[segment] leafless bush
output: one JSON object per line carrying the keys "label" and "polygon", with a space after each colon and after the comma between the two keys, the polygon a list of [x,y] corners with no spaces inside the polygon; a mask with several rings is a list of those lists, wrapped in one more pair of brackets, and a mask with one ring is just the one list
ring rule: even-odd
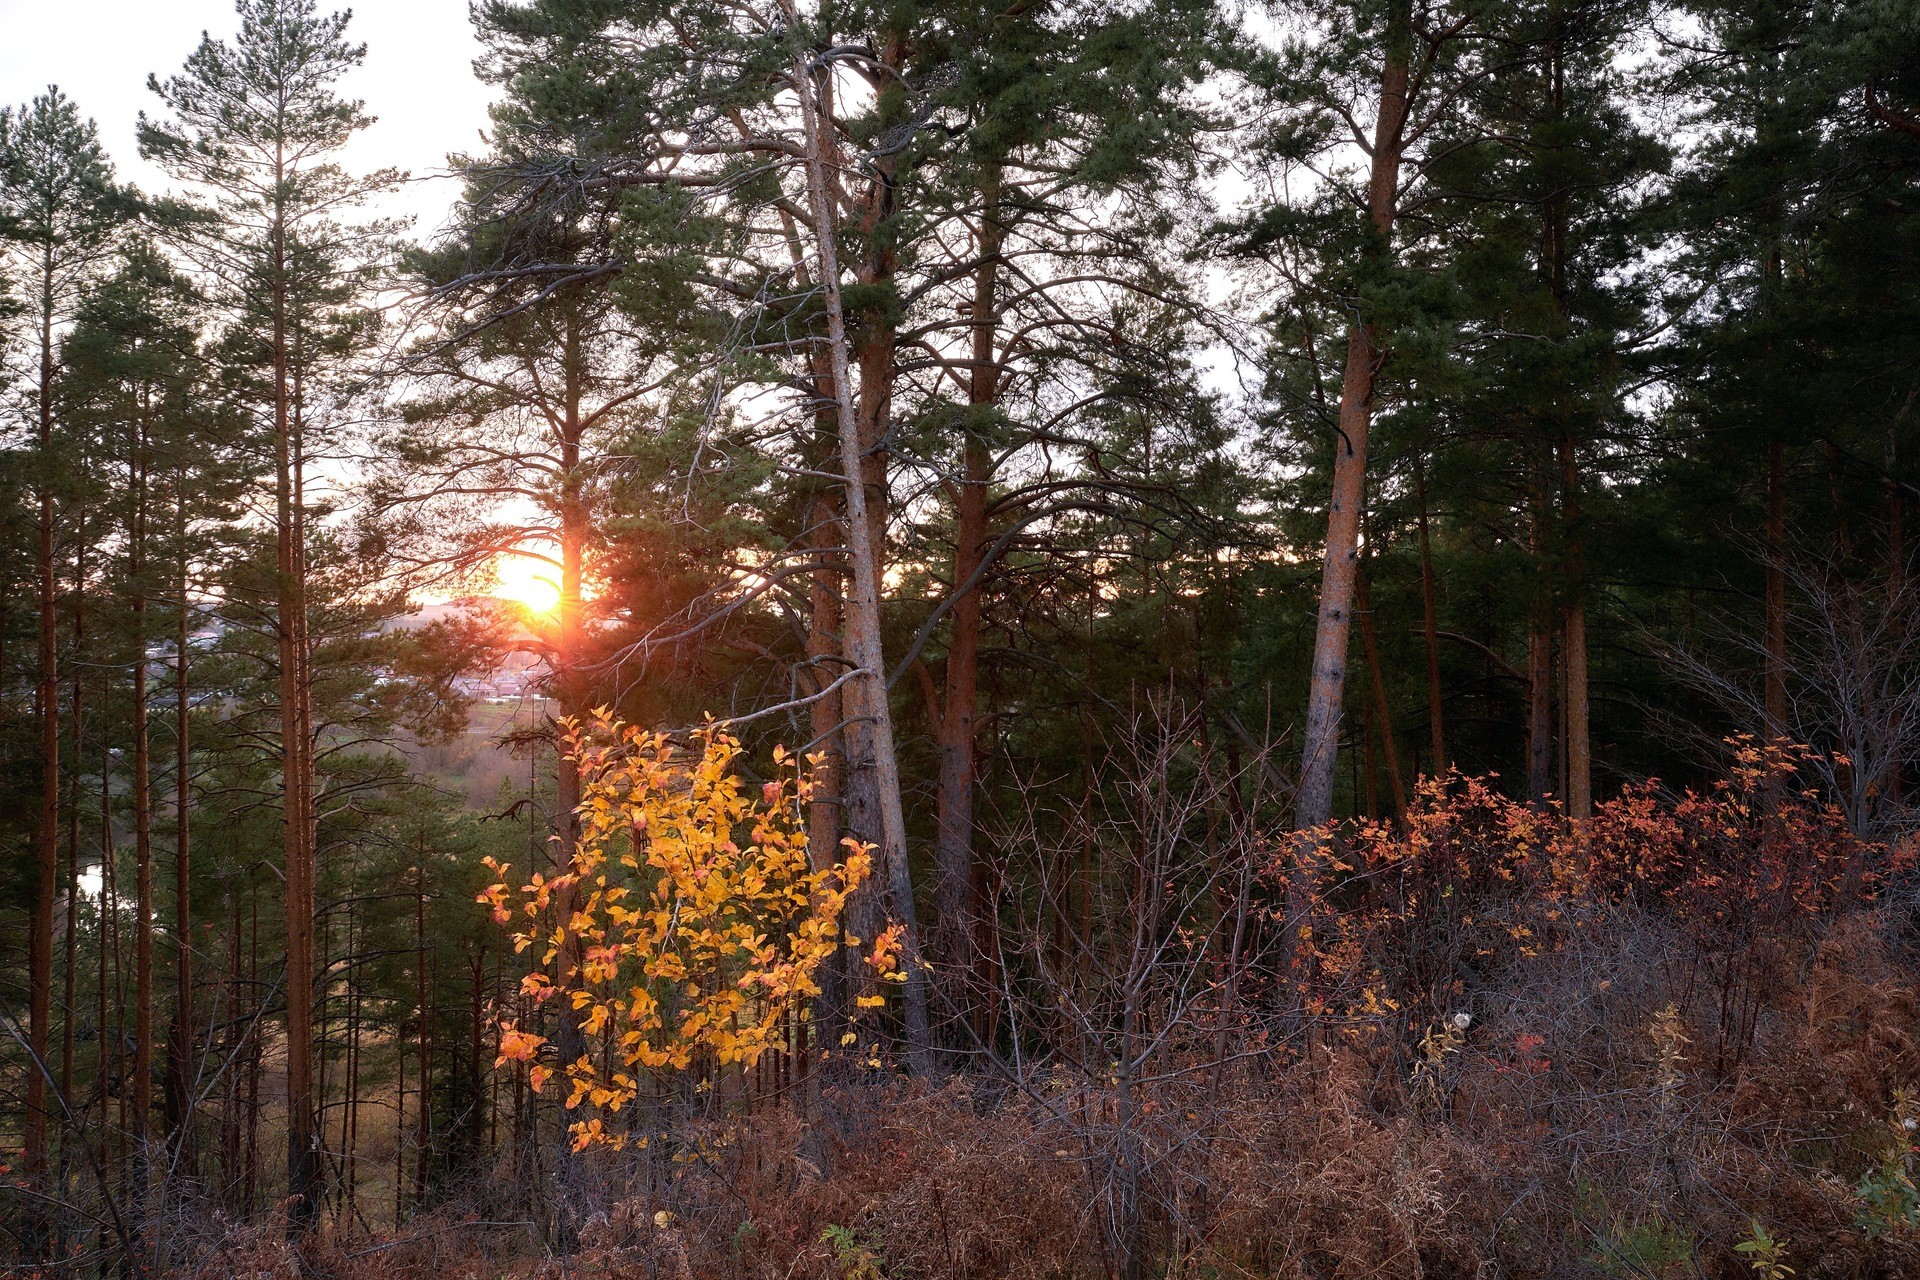
{"label": "leafless bush", "polygon": [[1764,672],[1770,660],[1764,638],[1749,627],[1722,625],[1698,646],[1659,645],[1680,679],[1710,701],[1739,729],[1761,740],[1782,737],[1812,746],[1822,755],[1823,785],[1844,810],[1854,831],[1865,838],[1888,840],[1914,829],[1916,815],[1903,796],[1903,772],[1920,753],[1920,595],[1908,587],[1861,581],[1848,575],[1836,557],[1803,546],[1762,558],[1785,577],[1789,600],[1787,645],[1782,666],[1786,698],[1785,721],[1776,724],[1767,707],[1763,680],[1742,679],[1727,660],[1729,654],[1745,654],[1750,671]]}
{"label": "leafless bush", "polygon": [[990,1076],[1031,1110],[1041,1143],[1078,1169],[1087,1194],[1090,1233],[1122,1280],[1143,1275],[1149,1253],[1197,1237],[1211,1199],[1204,1175],[1207,1147],[1218,1131],[1222,1087],[1236,1065],[1272,1047],[1280,1025],[1254,1001],[1259,913],[1253,894],[1271,847],[1261,823],[1273,772],[1264,756],[1236,770],[1208,745],[1201,714],[1163,699],[1106,745],[1106,777],[1063,816],[1050,790],[1028,785],[1001,818],[994,843],[1024,860],[1022,884],[1006,878],[996,894],[997,950],[982,966],[1000,979],[993,993],[993,1037],[983,1045]]}

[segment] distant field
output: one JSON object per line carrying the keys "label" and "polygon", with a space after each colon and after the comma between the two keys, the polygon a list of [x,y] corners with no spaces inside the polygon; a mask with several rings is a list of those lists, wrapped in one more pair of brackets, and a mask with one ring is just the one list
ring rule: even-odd
{"label": "distant field", "polygon": [[494,807],[506,782],[516,794],[527,793],[531,769],[544,776],[551,767],[550,752],[543,748],[530,755],[528,746],[514,741],[539,729],[553,708],[548,700],[528,698],[508,703],[476,703],[466,731],[446,744],[416,744],[412,752],[417,767],[428,777],[446,788],[463,792],[470,807],[485,809]]}

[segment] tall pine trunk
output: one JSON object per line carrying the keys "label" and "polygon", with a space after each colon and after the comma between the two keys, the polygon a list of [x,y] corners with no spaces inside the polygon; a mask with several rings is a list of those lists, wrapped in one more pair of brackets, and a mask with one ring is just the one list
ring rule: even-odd
{"label": "tall pine trunk", "polygon": [[1552,790],[1553,741],[1552,724],[1553,646],[1554,619],[1546,568],[1550,532],[1546,464],[1535,441],[1527,444],[1534,456],[1528,461],[1529,552],[1534,568],[1533,599],[1528,610],[1526,739],[1528,800],[1535,805],[1544,804]]}
{"label": "tall pine trunk", "polygon": [[[1315,827],[1330,821],[1358,561],[1361,513],[1365,498],[1367,443],[1376,380],[1383,355],[1373,324],[1357,320],[1350,328],[1338,419],[1334,471],[1295,818],[1297,828]],[[1383,253],[1390,253],[1409,100],[1410,7],[1403,0],[1396,0],[1388,20],[1368,187],[1368,211]],[[1295,899],[1308,887],[1296,882]]]}
{"label": "tall pine trunk", "polygon": [[[1373,703],[1373,717],[1382,747],[1383,758],[1388,776],[1396,820],[1404,822],[1407,816],[1408,796],[1399,756],[1372,611],[1367,573],[1363,570],[1356,579],[1356,601],[1362,622],[1363,646],[1368,669]],[[1370,764],[1367,776],[1371,779],[1373,772]]]}
{"label": "tall pine trunk", "polygon": [[153,918],[153,860],[150,735],[149,730],[145,562],[147,523],[146,405],[136,418],[130,476],[133,503],[129,533],[129,577],[132,587],[133,650],[131,731],[133,742],[132,796],[135,844],[134,1051],[132,1074],[132,1225],[136,1247],[133,1271],[144,1275],[146,1263],[143,1232],[151,1159],[148,1143],[152,1104]]}
{"label": "tall pine trunk", "polygon": [[828,356],[835,390],[847,546],[851,580],[844,599],[843,638],[845,653],[860,677],[849,682],[849,753],[870,769],[879,814],[879,861],[903,943],[902,1018],[910,1070],[923,1075],[933,1070],[926,977],[907,855],[905,823],[881,635],[880,594],[882,511],[870,508],[870,475],[879,441],[862,440],[861,417],[850,391],[850,348],[839,280],[838,226],[827,171],[825,129],[814,73],[803,63],[796,65],[795,87],[801,99],[806,141],[808,195],[820,265],[820,282],[826,311]]}
{"label": "tall pine trunk", "polygon": [[[55,286],[53,249],[50,241],[42,257],[37,404],[39,461],[36,559],[38,622],[36,712],[42,772],[35,848],[37,880],[30,921],[29,972],[29,1049],[33,1060],[27,1071],[21,1172],[30,1188],[42,1191],[46,1172],[47,1084],[44,1072],[50,1037],[54,918],[58,883],[58,836],[60,816],[60,748],[55,565],[55,500],[53,492],[53,379],[54,375],[53,304]],[[43,1214],[37,1207],[28,1213],[26,1255],[36,1258],[45,1246]]]}
{"label": "tall pine trunk", "polygon": [[[561,720],[579,720],[588,713],[590,700],[585,670],[584,571],[589,519],[581,465],[583,356],[576,311],[569,311],[562,341],[563,382],[560,421],[560,527],[561,575],[554,668],[554,690]],[[570,876],[580,837],[581,782],[577,766],[561,744],[556,753],[555,841],[551,855],[556,881],[554,917],[562,923],[571,920],[577,896]],[[557,1045],[563,1061],[575,1061],[586,1047],[577,1015],[570,1002],[561,1002]],[[579,969],[582,955],[581,939],[568,927],[557,957],[557,980],[570,985]]]}
{"label": "tall pine trunk", "polygon": [[1592,765],[1584,563],[1580,528],[1581,510],[1577,454],[1571,437],[1563,434],[1558,443],[1562,473],[1562,515],[1567,602],[1562,619],[1563,659],[1565,674],[1565,739],[1567,770],[1566,800],[1569,817],[1580,821],[1592,816]]}
{"label": "tall pine trunk", "polygon": [[1785,462],[1784,445],[1777,438],[1766,444],[1764,606],[1764,653],[1763,698],[1767,733],[1775,738],[1788,733],[1786,677],[1787,652]]}
{"label": "tall pine trunk", "polygon": [[963,451],[963,470],[958,487],[952,589],[957,594],[945,667],[944,704],[936,728],[938,751],[935,907],[940,934],[937,956],[951,975],[950,1005],[957,1020],[966,1015],[972,976],[973,925],[980,906],[975,900],[973,799],[976,780],[976,726],[982,583],[975,582],[985,554],[987,506],[992,457],[983,419],[998,399],[998,379],[995,361],[997,292],[1001,239],[995,182],[985,183],[972,306],[968,420]]}
{"label": "tall pine trunk", "polygon": [[289,255],[284,210],[276,209],[271,254],[273,416],[276,478],[276,622],[282,758],[283,847],[286,930],[286,1062],[288,1234],[303,1236],[318,1215],[319,1143],[313,1093],[314,877],[311,818],[311,723],[306,708],[311,686],[306,676],[305,569],[299,494],[297,425],[292,401],[290,343]]}
{"label": "tall pine trunk", "polygon": [[416,870],[415,922],[416,926],[416,997],[418,1026],[416,1043],[418,1092],[415,1144],[414,1202],[417,1206],[425,1203],[429,1178],[431,1141],[431,996],[429,962],[425,925],[426,889],[424,857]]}
{"label": "tall pine trunk", "polygon": [[178,545],[175,680],[175,779],[174,810],[176,820],[174,870],[175,921],[174,938],[175,1013],[170,1036],[170,1068],[176,1101],[174,1143],[178,1165],[192,1179],[198,1170],[198,1154],[194,1144],[193,1002],[190,831],[190,621],[185,470],[175,470],[175,537]]}
{"label": "tall pine trunk", "polygon": [[1421,565],[1423,624],[1429,705],[1429,724],[1432,758],[1431,776],[1443,777],[1449,764],[1444,728],[1444,699],[1440,670],[1437,612],[1437,596],[1433,566],[1424,457],[1416,460],[1415,480]]}
{"label": "tall pine trunk", "polygon": [[[808,813],[809,854],[812,870],[827,871],[839,861],[846,778],[841,742],[843,730],[843,699],[833,685],[840,671],[841,635],[841,544],[835,533],[842,518],[831,496],[823,491],[815,495],[811,511],[812,543],[817,562],[809,578],[809,624],[807,645],[813,697],[809,710],[811,735],[819,761],[812,774],[814,798]],[[850,965],[857,963],[849,952],[835,951],[817,977],[821,989],[812,1023],[820,1046],[838,1046],[852,1008]],[[831,378],[818,379],[823,390]]]}
{"label": "tall pine trunk", "polygon": [[[1560,505],[1559,548],[1565,602],[1560,616],[1563,677],[1563,796],[1569,816],[1578,821],[1590,817],[1592,800],[1589,695],[1584,569],[1581,547],[1579,474],[1576,444],[1562,408],[1555,443],[1560,472]],[[1542,254],[1555,311],[1563,334],[1572,331],[1567,299],[1567,275],[1569,248],[1567,192],[1556,189],[1545,203]],[[1561,38],[1553,37],[1549,53],[1549,98],[1555,120],[1563,118],[1566,107],[1566,70]]]}

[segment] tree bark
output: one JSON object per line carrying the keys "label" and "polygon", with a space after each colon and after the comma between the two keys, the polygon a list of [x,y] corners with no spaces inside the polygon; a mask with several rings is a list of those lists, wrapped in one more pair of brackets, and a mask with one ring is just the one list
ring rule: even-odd
{"label": "tree bark", "polygon": [[175,1014],[171,1037],[173,1086],[178,1101],[176,1143],[179,1165],[192,1177],[199,1166],[194,1139],[192,937],[190,857],[190,623],[186,479],[184,470],[175,471],[176,535],[178,546],[178,605],[175,665],[175,814],[177,822],[174,865],[175,913]]}
{"label": "tree bark", "polygon": [[1407,815],[1408,799],[1393,729],[1393,724],[1372,614],[1367,573],[1361,572],[1356,579],[1356,600],[1362,622],[1363,644],[1369,671],[1375,720],[1388,776],[1396,820],[1404,823]]}
{"label": "tree bark", "polygon": [[418,1031],[416,1045],[419,1094],[416,1122],[414,1200],[416,1205],[424,1204],[429,1179],[431,1139],[430,1074],[431,1068],[431,1041],[429,961],[425,932],[426,885],[424,864],[416,868],[416,970]]}
{"label": "tree bark", "polygon": [[845,686],[854,722],[846,735],[860,755],[870,760],[880,812],[880,858],[897,924],[902,929],[904,981],[902,1012],[909,1067],[917,1075],[933,1071],[926,979],[907,855],[905,824],[880,628],[880,545],[884,534],[869,503],[870,474],[879,442],[861,439],[861,418],[850,392],[849,343],[839,281],[837,226],[827,174],[825,128],[812,69],[796,64],[795,87],[801,99],[807,151],[807,181],[826,313],[828,353],[836,397],[841,473],[845,479],[845,529],[852,579],[844,599],[843,636],[848,658],[862,675]]}
{"label": "tree bark", "polygon": [[1445,776],[1449,763],[1444,730],[1444,698],[1440,672],[1437,597],[1432,558],[1424,458],[1416,460],[1415,477],[1422,580],[1423,623],[1429,704],[1429,723],[1432,757],[1431,775],[1437,778]]}
{"label": "tree bark", "polygon": [[147,526],[147,426],[145,405],[136,420],[129,479],[133,502],[129,535],[129,577],[132,589],[131,612],[133,621],[132,708],[133,767],[132,790],[136,864],[135,905],[135,1000],[132,1099],[132,1229],[135,1246],[134,1274],[145,1274],[144,1228],[145,1206],[151,1161],[148,1146],[152,1091],[153,934],[152,924],[153,862],[151,782],[151,745],[149,735],[145,561]]}
{"label": "tree bark", "polygon": [[1784,446],[1776,439],[1766,445],[1764,605],[1764,646],[1763,701],[1769,736],[1784,736],[1788,731],[1788,711],[1785,673],[1787,658],[1785,467]]}
{"label": "tree bark", "polygon": [[[809,579],[809,628],[807,645],[814,699],[809,708],[811,736],[819,759],[812,776],[814,798],[808,813],[810,867],[816,871],[828,871],[841,860],[840,835],[845,807],[846,773],[842,748],[843,698],[831,687],[839,673],[842,648],[840,542],[835,532],[843,521],[830,494],[821,491],[814,498],[811,515],[812,543],[818,561]],[[822,1047],[837,1047],[852,1010],[850,965],[856,963],[850,953],[836,949],[821,971],[812,1027]],[[823,395],[828,394],[829,375],[818,380]]]}
{"label": "tree bark", "polygon": [[[320,1169],[313,1090],[314,883],[311,792],[311,719],[306,709],[311,688],[306,671],[305,564],[299,490],[297,431],[291,389],[289,264],[285,208],[275,206],[270,245],[273,411],[276,480],[276,620],[282,760],[283,844],[286,929],[286,1061],[288,1234],[298,1239],[315,1222]],[[277,166],[276,192],[285,192],[288,165],[282,155]]]}
{"label": "tree bark", "polygon": [[965,1017],[972,975],[973,923],[979,907],[974,898],[973,803],[976,778],[976,724],[982,587],[974,581],[985,553],[988,486],[993,456],[981,417],[997,402],[999,378],[995,360],[997,290],[1001,239],[995,183],[985,183],[972,308],[969,404],[974,413],[966,423],[962,473],[958,487],[952,589],[958,595],[952,610],[952,630],[945,664],[944,703],[936,728],[938,751],[936,880],[937,957],[951,976],[948,1001],[957,1019]]}
{"label": "tree bark", "polygon": [[[1569,816],[1578,821],[1590,817],[1592,792],[1584,570],[1581,548],[1579,478],[1576,446],[1563,409],[1559,412],[1555,442],[1561,478],[1559,539],[1564,603],[1560,619],[1563,675],[1563,795]],[[1542,254],[1555,311],[1563,335],[1571,330],[1567,296],[1567,266],[1569,257],[1568,200],[1564,189],[1555,189],[1545,203]],[[1555,120],[1564,118],[1566,102],[1566,69],[1562,40],[1557,33],[1549,43],[1549,99]]]}
{"label": "tree bark", "polygon": [[[78,763],[84,740],[83,679],[77,664],[71,675],[71,740],[76,766],[73,787],[65,811],[68,851],[63,949],[62,1008],[63,1012],[60,1095],[70,1100],[74,1097],[76,991],[78,962],[79,876],[80,856]],[[74,653],[82,658],[85,653],[85,609],[83,599],[86,569],[85,542],[83,538],[75,554]],[[70,1158],[70,1144],[63,1141],[57,1181],[60,1194],[65,1195]]]}
{"label": "tree bark", "polygon": [[[37,880],[30,921],[29,974],[29,1048],[37,1063],[46,1063],[50,1032],[54,919],[58,882],[58,837],[60,814],[60,751],[55,564],[55,501],[52,480],[54,343],[52,327],[55,285],[52,241],[47,242],[41,263],[37,405],[39,459],[36,563],[38,620],[36,713],[39,736],[41,783],[35,845]],[[46,1164],[47,1096],[44,1074],[31,1068],[27,1073],[21,1173],[30,1187],[44,1191]],[[45,1245],[43,1215],[37,1208],[28,1214],[26,1251],[37,1258]]]}
{"label": "tree bark", "polygon": [[[1361,510],[1365,496],[1367,442],[1376,379],[1383,356],[1374,325],[1361,320],[1351,325],[1339,410],[1333,483],[1295,819],[1296,828],[1316,828],[1332,818],[1332,800],[1357,569]],[[1389,16],[1368,186],[1369,213],[1383,252],[1390,253],[1405,129],[1408,114],[1410,10],[1400,1]]]}
{"label": "tree bark", "polygon": [[[563,401],[560,407],[560,507],[561,575],[554,668],[554,689],[561,721],[577,721],[589,711],[584,670],[584,565],[589,522],[581,463],[583,358],[577,312],[569,311],[563,337]],[[552,859],[556,882],[553,899],[555,918],[564,925],[572,918],[577,897],[570,877],[580,838],[581,783],[578,768],[556,736],[556,794]],[[562,1001],[556,1045],[564,1062],[574,1062],[586,1048],[577,1015],[570,1002]],[[568,926],[559,949],[557,978],[566,986],[580,970],[582,942]]]}
{"label": "tree bark", "polygon": [[1586,628],[1584,569],[1580,527],[1581,513],[1577,454],[1570,436],[1563,434],[1558,443],[1562,473],[1562,523],[1567,599],[1562,621],[1563,662],[1565,669],[1565,728],[1567,772],[1566,795],[1569,816],[1578,821],[1592,816],[1592,792],[1589,685]]}
{"label": "tree bark", "polygon": [[1553,740],[1552,726],[1553,616],[1546,585],[1545,558],[1547,554],[1548,518],[1544,461],[1537,458],[1530,464],[1529,491],[1529,549],[1535,568],[1534,598],[1528,612],[1526,745],[1527,749],[1527,797],[1532,804],[1543,805],[1552,790]]}

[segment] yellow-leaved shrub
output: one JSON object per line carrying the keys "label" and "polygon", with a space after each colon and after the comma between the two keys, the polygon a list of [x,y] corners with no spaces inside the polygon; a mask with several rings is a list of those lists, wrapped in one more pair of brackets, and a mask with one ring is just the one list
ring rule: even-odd
{"label": "yellow-leaved shrub", "polygon": [[[526,1063],[536,1093],[559,1071],[570,1087],[565,1106],[586,1115],[569,1126],[576,1146],[624,1144],[626,1134],[608,1124],[640,1094],[642,1077],[686,1070],[702,1055],[716,1065],[749,1067],[784,1039],[787,1017],[820,991],[814,976],[841,943],[839,923],[846,901],[871,871],[871,851],[848,840],[843,862],[817,872],[810,864],[804,813],[813,786],[802,761],[776,747],[776,777],[750,791],[733,767],[742,750],[737,740],[713,727],[694,734],[690,752],[666,736],[625,725],[601,709],[585,724],[564,724],[564,749],[581,774],[580,839],[569,870],[550,877],[536,871],[517,883],[509,865],[488,860],[497,880],[480,897],[502,925],[519,922],[513,935],[517,952],[539,947],[542,969],[523,978],[523,991],[537,1006],[563,1000],[575,1019],[586,1049],[572,1062],[549,1067],[545,1036],[503,1023],[497,1064]],[[879,955],[868,961],[892,970],[894,957]]]}

